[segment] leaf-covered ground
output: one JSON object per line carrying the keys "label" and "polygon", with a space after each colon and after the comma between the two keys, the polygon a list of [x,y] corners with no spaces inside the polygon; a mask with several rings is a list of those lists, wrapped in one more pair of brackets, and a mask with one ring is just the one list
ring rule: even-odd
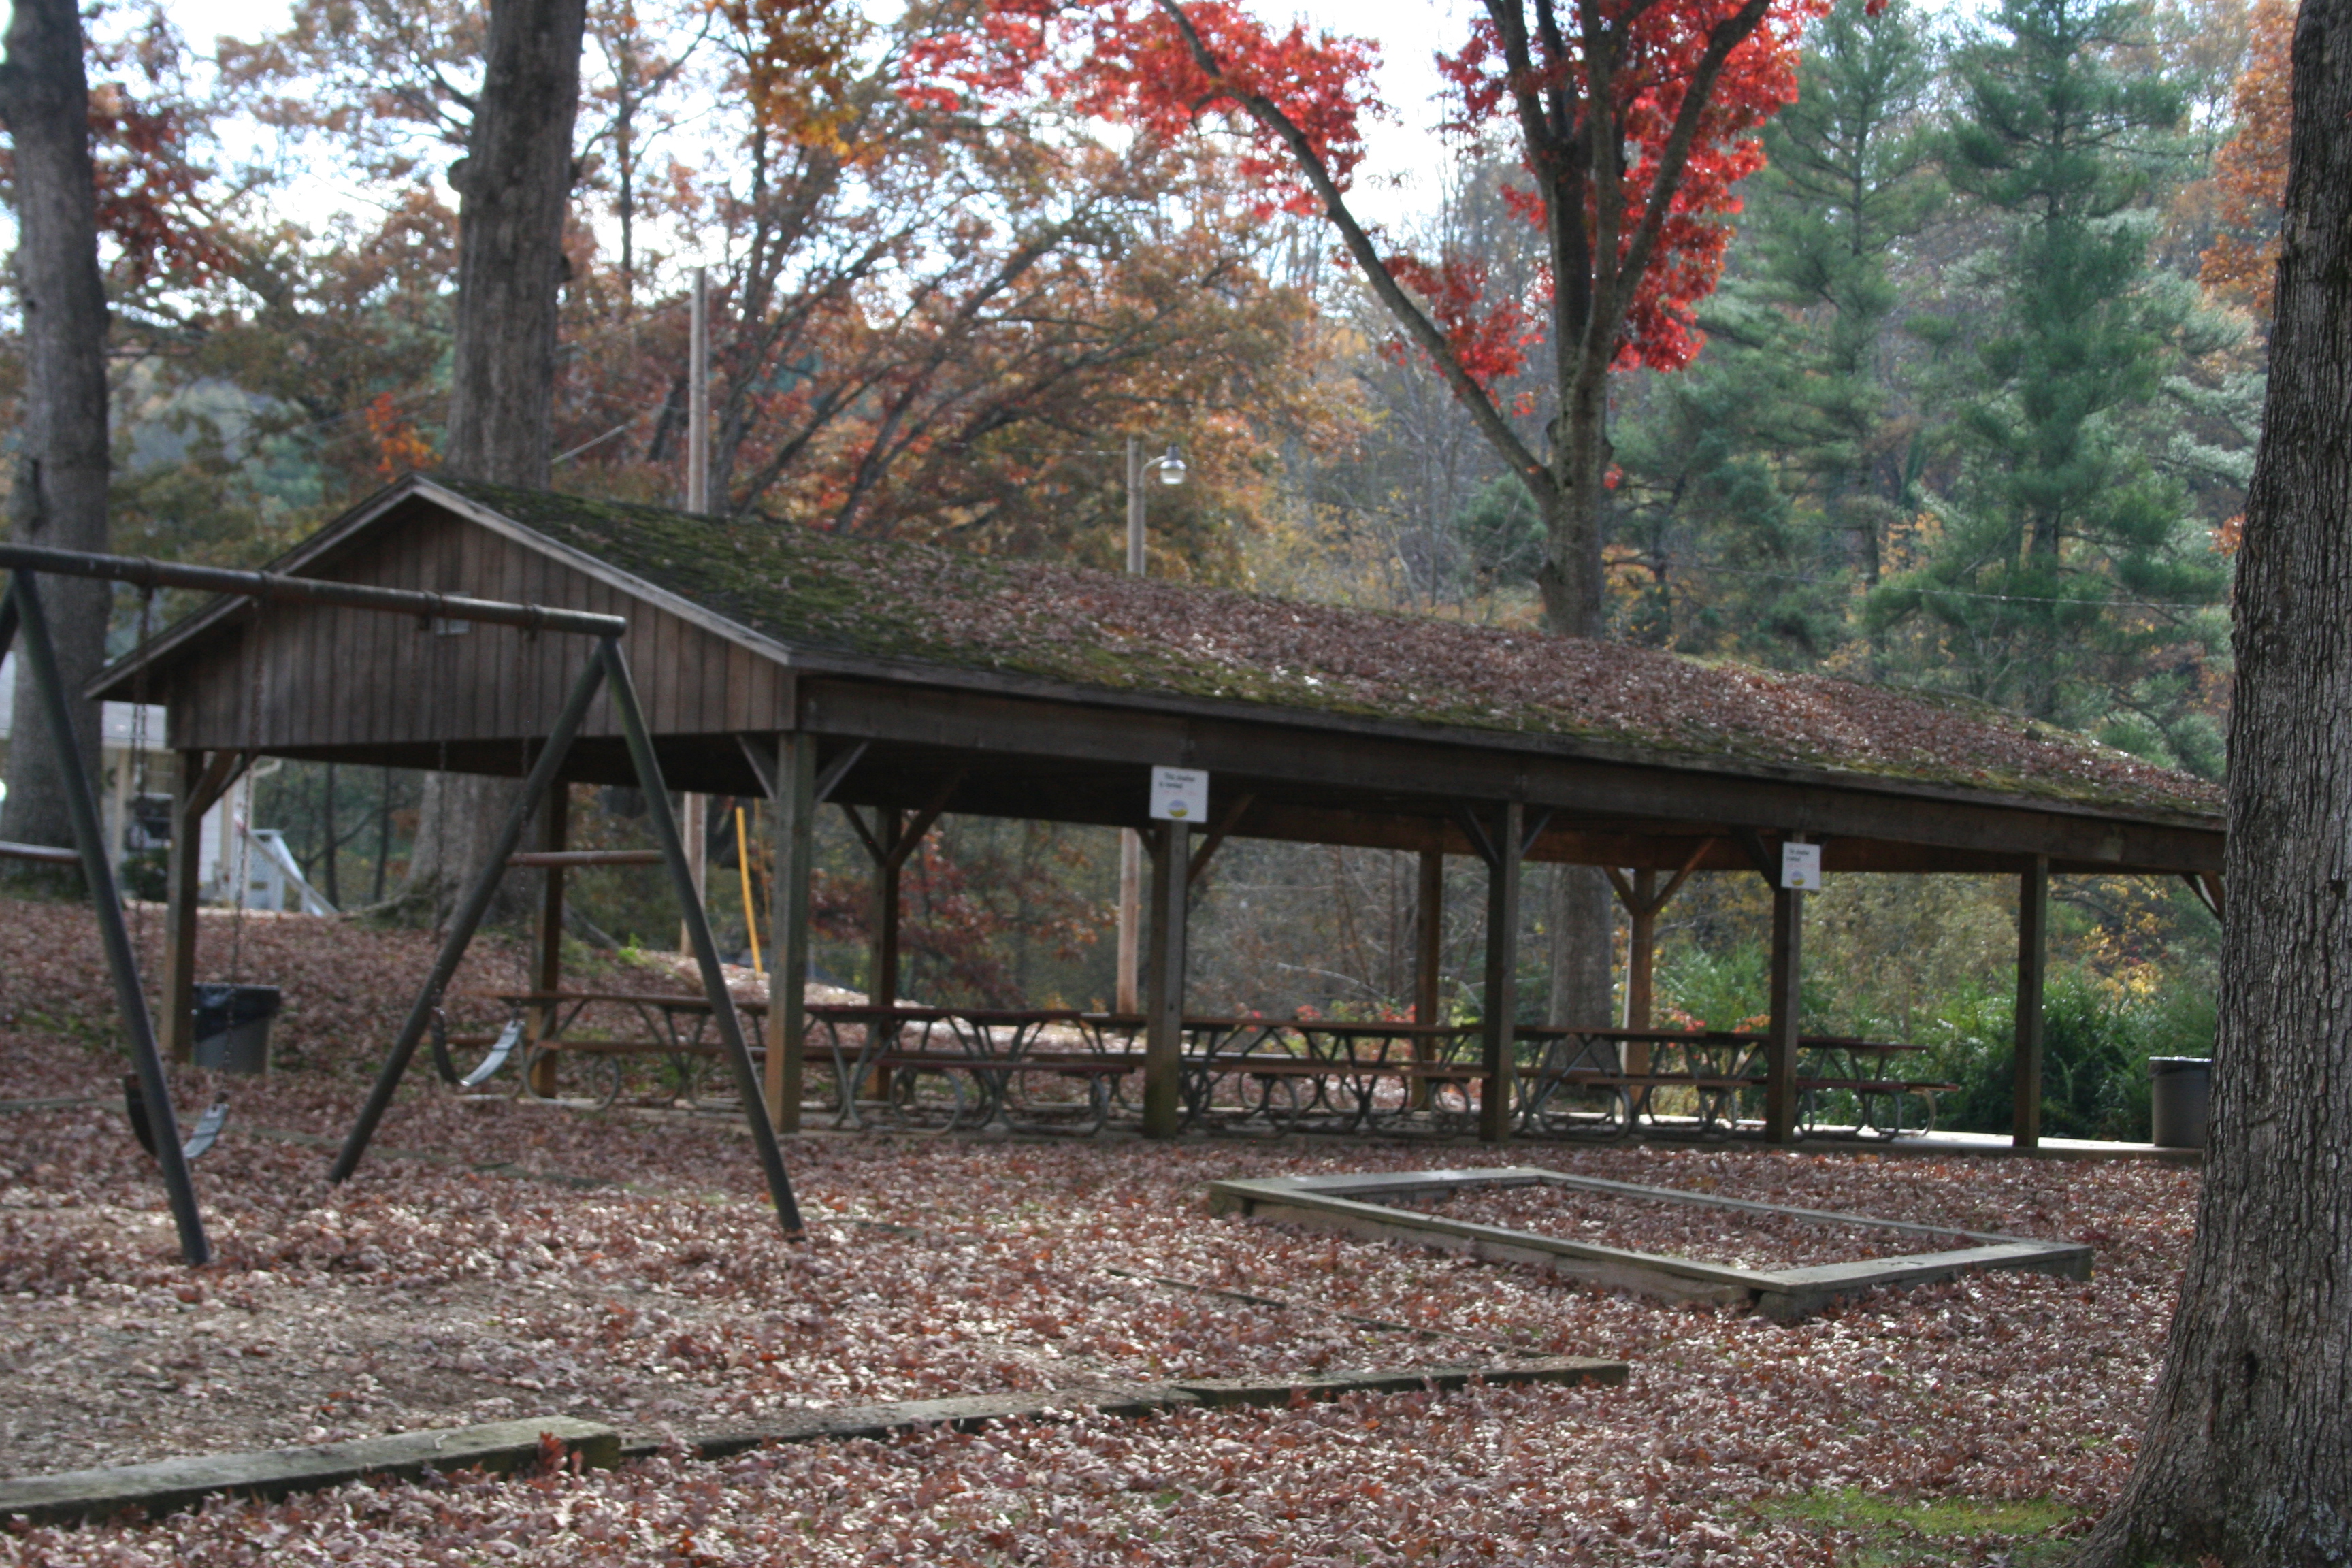
{"label": "leaf-covered ground", "polygon": [[[1749,1563],[2004,1560],[2021,1538],[2095,1512],[2121,1480],[2160,1346],[2194,1201],[2195,1173],[2170,1167],[1684,1150],[1397,1146],[1340,1140],[1016,1142],[824,1135],[794,1142],[789,1160],[814,1235],[800,1247],[781,1239],[740,1133],[709,1119],[590,1116],[509,1103],[465,1104],[424,1085],[394,1109],[358,1180],[338,1190],[320,1179],[401,984],[410,940],[291,921],[280,940],[316,948],[289,1020],[349,1016],[349,1037],[314,1037],[312,1070],[237,1084],[230,1133],[197,1170],[220,1263],[194,1276],[177,1264],[157,1184],[123,1130],[93,981],[68,942],[73,911],[0,904],[0,966],[27,925],[56,925],[38,1025],[12,966],[1,974],[0,1098],[91,1098],[96,1103],[0,1113],[0,1472],[17,1474],[556,1412],[686,1435],[786,1409],[938,1394],[1457,1362],[1520,1352],[1622,1356],[1633,1364],[1627,1387],[1353,1399],[1327,1406],[1029,1424],[982,1433],[772,1450],[717,1465],[667,1458],[592,1475],[355,1488],[277,1505],[219,1504],[170,1521],[0,1534],[0,1563],[36,1564],[213,1563],[1352,1563],[1623,1562]],[[1797,1325],[1574,1289],[1528,1271],[1206,1215],[1200,1184],[1216,1176],[1471,1164],[1489,1160],[2093,1244],[2100,1268],[2090,1284],[2000,1275],[1867,1299]]]}
{"label": "leaf-covered ground", "polygon": [[1599,1246],[1668,1255],[1710,1264],[1755,1270],[1794,1268],[1971,1246],[1955,1232],[1930,1236],[1869,1226],[1536,1185],[1462,1188],[1395,1205],[1450,1219]]}

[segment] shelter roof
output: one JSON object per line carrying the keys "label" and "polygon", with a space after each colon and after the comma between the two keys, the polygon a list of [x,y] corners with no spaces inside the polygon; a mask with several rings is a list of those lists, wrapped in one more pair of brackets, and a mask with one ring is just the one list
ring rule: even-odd
{"label": "shelter roof", "polygon": [[535,532],[793,648],[877,660],[1024,676],[1111,693],[1167,696],[1577,742],[1655,756],[1742,762],[1860,784],[1905,783],[1995,792],[2101,809],[2210,819],[2221,809],[2219,785],[2155,765],[2076,734],[1961,699],[1694,658],[1626,646],[1106,573],[1054,563],[991,558],[936,546],[852,539],[756,520],[705,518],[654,508],[446,479],[432,481]]}

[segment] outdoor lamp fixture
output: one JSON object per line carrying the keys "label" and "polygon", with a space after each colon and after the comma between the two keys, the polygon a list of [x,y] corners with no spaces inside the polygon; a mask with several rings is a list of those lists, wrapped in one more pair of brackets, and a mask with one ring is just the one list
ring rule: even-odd
{"label": "outdoor lamp fixture", "polygon": [[1152,460],[1145,466],[1159,469],[1160,481],[1164,484],[1172,487],[1183,484],[1187,474],[1186,466],[1177,447],[1171,444],[1163,457]]}

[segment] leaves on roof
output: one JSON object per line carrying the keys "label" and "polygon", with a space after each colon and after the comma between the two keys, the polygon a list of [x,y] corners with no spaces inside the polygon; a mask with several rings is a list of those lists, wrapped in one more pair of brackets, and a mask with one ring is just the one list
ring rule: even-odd
{"label": "leaves on roof", "polygon": [[853,540],[761,520],[702,518],[650,508],[444,479],[436,481],[525,525],[778,640],[799,647],[1015,674],[1118,691],[1235,700],[1353,716],[1560,737],[1650,752],[2010,792],[2099,805],[2210,816],[2221,810],[2220,786],[2157,766],[2083,737],[1977,704],[1814,676],[1777,673],[1619,645],[1323,605],[914,544]]}

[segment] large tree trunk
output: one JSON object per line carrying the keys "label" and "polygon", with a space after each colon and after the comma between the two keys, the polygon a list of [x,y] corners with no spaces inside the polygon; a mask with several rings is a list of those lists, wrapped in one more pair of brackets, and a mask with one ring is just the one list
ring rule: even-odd
{"label": "large tree trunk", "polygon": [[1614,458],[1607,429],[1607,377],[1604,374],[1580,377],[1563,390],[1563,405],[1550,429],[1549,485],[1530,485],[1530,492],[1547,533],[1546,561],[1538,576],[1549,630],[1558,635],[1599,638],[1606,635],[1604,555],[1608,472]]}
{"label": "large tree trunk", "polygon": [[1593,867],[1558,865],[1553,868],[1548,928],[1550,981],[1546,1023],[1554,1027],[1607,1027],[1619,1021],[1612,1016],[1612,964],[1615,901],[1603,871]]}
{"label": "large tree trunk", "polygon": [[2157,1559],[2287,1567],[2352,1563],[2352,984],[2344,964],[2352,937],[2352,0],[2304,0],[2293,48],[2293,131],[2265,424],[2249,497],[2237,585],[2237,682],[2231,722],[2228,897],[2210,1137],[2196,1234],[2144,1445],[2125,1496],[2091,1540],[2083,1561],[2104,1568]]}
{"label": "large tree trunk", "polygon": [[[107,548],[108,399],[105,372],[106,304],[97,258],[94,174],[88,138],[88,97],[78,10],[71,0],[16,0],[0,73],[0,112],[11,134],[18,226],[17,282],[23,314],[26,373],[19,462],[12,499],[19,540],[57,548],[103,552]],[[60,758],[27,689],[16,701],[6,801],[0,812],[0,837],[50,846],[73,843]],[[43,587],[63,679],[75,692],[102,662],[110,596],[106,584],[57,577]],[[76,698],[72,705],[82,726],[76,739],[91,778],[99,776],[100,732],[95,707]]]}
{"label": "large tree trunk", "polygon": [[[1559,634],[1600,639],[1607,634],[1603,547],[1607,524],[1605,476],[1613,458],[1606,426],[1606,374],[1571,384],[1550,433],[1552,486],[1534,494],[1547,534],[1546,561],[1538,576],[1549,630]],[[1560,866],[1554,874],[1549,939],[1551,984],[1546,1022],[1555,1026],[1611,1025],[1614,903],[1604,873],[1597,868]]]}
{"label": "large tree trunk", "polygon": [[461,196],[458,274],[446,468],[456,474],[524,488],[543,489],[550,483],[559,296],[565,265],[562,239],[572,174],[572,135],[578,99],[585,0],[495,0],[486,47],[485,77],[464,160],[452,174]]}
{"label": "large tree trunk", "polygon": [[[562,240],[572,173],[572,134],[578,98],[585,0],[495,0],[486,47],[485,76],[465,158],[451,173],[461,197],[458,279],[446,469],[455,474],[528,489],[545,489],[550,481],[558,312],[564,266]],[[513,785],[504,779],[436,774],[425,783],[404,902],[444,919],[484,867],[483,857],[512,799]],[[521,910],[520,897],[509,892],[492,910],[493,918],[509,918]]]}

